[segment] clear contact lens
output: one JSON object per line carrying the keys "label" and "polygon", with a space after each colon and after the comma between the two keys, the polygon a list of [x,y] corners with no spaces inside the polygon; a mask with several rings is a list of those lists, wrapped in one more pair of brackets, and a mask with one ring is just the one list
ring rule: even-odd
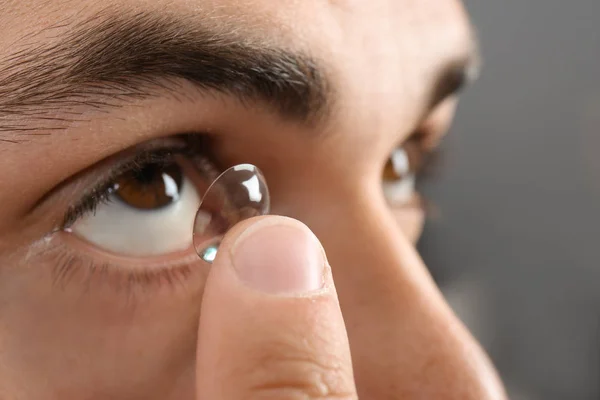
{"label": "clear contact lens", "polygon": [[241,164],[232,167],[223,172],[209,187],[203,197],[194,221],[193,244],[197,253],[205,262],[210,263],[214,261],[222,237],[232,226],[241,221],[252,217],[267,214],[270,209],[270,198],[267,186],[263,175],[258,168],[250,164]]}

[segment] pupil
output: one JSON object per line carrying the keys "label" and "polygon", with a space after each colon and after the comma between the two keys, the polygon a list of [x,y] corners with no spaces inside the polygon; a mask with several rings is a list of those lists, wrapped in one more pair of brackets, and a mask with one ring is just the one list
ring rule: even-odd
{"label": "pupil", "polygon": [[178,200],[183,181],[183,174],[180,166],[174,162],[167,164],[151,164],[144,166],[141,170],[128,172],[124,174],[115,181],[115,195],[123,202],[129,206],[137,209],[146,210],[155,210],[170,205]]}
{"label": "pupil", "polygon": [[157,180],[158,180],[161,175],[160,167],[156,165],[146,165],[142,170],[134,172],[134,178],[139,184],[143,185],[147,185],[151,184]]}

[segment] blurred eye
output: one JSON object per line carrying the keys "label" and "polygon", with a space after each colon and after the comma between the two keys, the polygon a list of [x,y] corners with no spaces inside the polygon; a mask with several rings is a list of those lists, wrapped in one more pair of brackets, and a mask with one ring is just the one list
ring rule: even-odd
{"label": "blurred eye", "polygon": [[153,256],[186,250],[191,246],[193,222],[201,200],[198,187],[210,185],[209,179],[203,178],[191,161],[182,155],[173,155],[168,153],[166,160],[155,156],[148,157],[150,161],[133,167],[114,178],[105,186],[103,197],[93,208],[93,212],[89,212],[78,218],[68,230],[80,238],[100,248],[116,254],[131,256]]}
{"label": "blurred eye", "polygon": [[415,190],[416,174],[421,166],[423,155],[423,150],[416,139],[409,139],[406,143],[394,150],[388,159],[382,173],[382,186],[384,194],[389,204],[393,206],[400,206],[406,204],[415,197]]}

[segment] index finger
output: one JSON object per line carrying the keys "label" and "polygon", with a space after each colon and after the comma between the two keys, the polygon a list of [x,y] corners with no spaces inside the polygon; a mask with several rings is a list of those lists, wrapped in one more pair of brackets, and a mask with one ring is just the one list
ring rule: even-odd
{"label": "index finger", "polygon": [[246,221],[229,233],[222,243],[207,282],[201,311],[197,356],[197,391],[199,399],[223,400],[228,399],[353,399],[357,398],[353,375],[348,339],[329,267],[320,243],[306,226],[292,219],[272,216]]}

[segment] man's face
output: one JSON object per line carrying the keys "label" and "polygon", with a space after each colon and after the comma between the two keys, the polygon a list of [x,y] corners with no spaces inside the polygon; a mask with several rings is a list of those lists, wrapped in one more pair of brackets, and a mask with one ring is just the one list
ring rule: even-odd
{"label": "man's face", "polygon": [[[239,163],[252,163],[262,168],[272,193],[272,212],[296,218],[307,224],[322,241],[331,264],[349,336],[359,395],[371,399],[477,399],[500,398],[496,377],[482,351],[448,308],[413,247],[422,228],[423,214],[418,196],[413,192],[414,174],[420,159],[433,150],[448,127],[454,111],[457,90],[476,62],[469,22],[457,0],[300,1],[238,0],[110,0],[106,1],[0,0],[0,255],[0,399],[192,399],[199,312],[207,269],[189,249],[191,224],[206,173],[195,165],[198,155],[220,170]],[[180,192],[163,198],[168,181]]]}

